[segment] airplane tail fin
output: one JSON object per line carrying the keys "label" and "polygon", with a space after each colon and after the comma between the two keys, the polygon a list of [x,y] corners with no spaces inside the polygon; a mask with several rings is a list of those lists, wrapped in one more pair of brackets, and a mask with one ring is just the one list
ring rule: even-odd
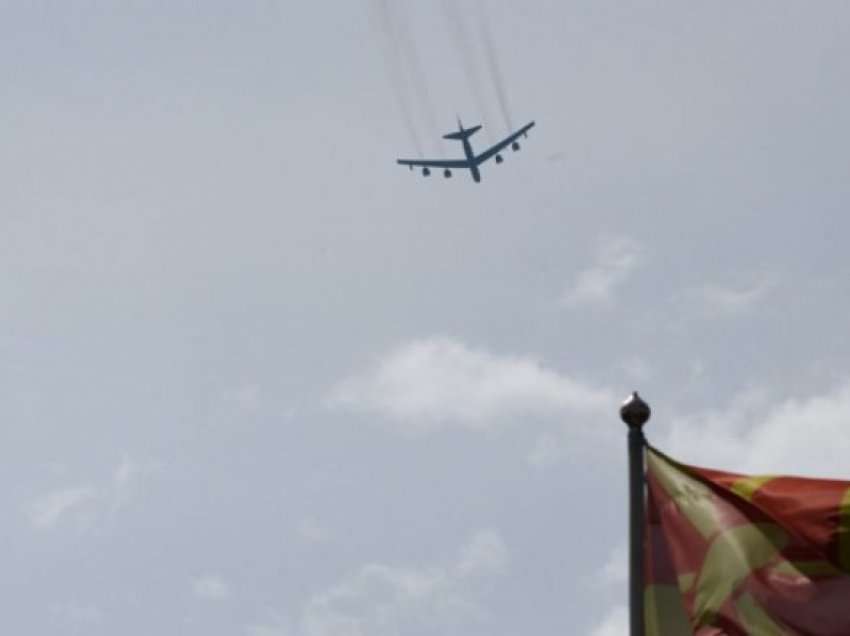
{"label": "airplane tail fin", "polygon": [[471,136],[482,128],[480,125],[469,128],[465,129],[461,127],[459,131],[447,134],[443,136],[444,139],[455,140],[463,140]]}

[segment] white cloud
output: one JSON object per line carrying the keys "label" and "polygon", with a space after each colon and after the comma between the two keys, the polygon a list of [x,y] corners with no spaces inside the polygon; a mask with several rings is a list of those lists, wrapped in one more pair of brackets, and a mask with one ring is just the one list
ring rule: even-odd
{"label": "white cloud", "polygon": [[330,531],[313,518],[305,517],[297,525],[296,531],[300,539],[309,543],[322,543],[327,542],[330,538]]}
{"label": "white cloud", "polygon": [[500,356],[468,347],[464,343],[445,337],[435,337],[414,341],[389,352],[369,371],[341,382],[332,392],[329,400],[332,405],[362,411],[379,413],[399,424],[404,433],[423,433],[452,426],[481,430],[491,429],[509,419],[527,415],[608,412],[616,401],[609,391],[588,385],[545,367],[537,359],[520,356]]}
{"label": "white cloud", "polygon": [[457,572],[462,577],[496,573],[501,573],[507,568],[509,557],[507,548],[499,533],[493,530],[483,530],[478,532],[462,550],[457,567]]}
{"label": "white cloud", "polygon": [[603,620],[595,627],[591,633],[592,636],[628,636],[629,630],[629,615],[627,607],[621,605],[612,608]]}
{"label": "white cloud", "polygon": [[131,499],[140,479],[153,470],[152,466],[146,465],[141,465],[131,460],[128,456],[124,456],[119,464],[114,471],[109,489],[104,494],[110,499],[112,512],[115,512],[124,507]]}
{"label": "white cloud", "polygon": [[653,377],[653,370],[649,363],[642,359],[637,357],[631,357],[621,361],[618,366],[629,378],[636,382],[645,383],[649,382]]}
{"label": "white cloud", "polygon": [[482,530],[473,535],[453,562],[441,565],[414,567],[373,563],[365,565],[352,575],[344,578],[326,590],[313,596],[304,607],[296,630],[287,630],[285,621],[278,618],[268,625],[252,625],[248,630],[252,636],[264,636],[296,634],[302,636],[394,636],[405,631],[408,626],[433,625],[435,633],[445,632],[438,626],[455,625],[471,620],[478,621],[486,619],[486,612],[479,606],[480,580],[504,573],[507,567],[508,552],[500,535],[495,530]]}
{"label": "white cloud", "polygon": [[451,580],[445,570],[438,568],[417,569],[374,564],[365,565],[355,576],[341,582],[310,600],[302,621],[302,632],[310,636],[338,636],[342,634],[361,635],[379,633],[389,625],[401,625],[405,620],[445,610],[439,606],[451,601]]}
{"label": "white cloud", "polygon": [[619,585],[628,582],[628,551],[625,544],[620,544],[613,549],[609,555],[608,559],[600,572],[600,581],[605,584],[610,585]]}
{"label": "white cloud", "polygon": [[529,453],[527,459],[529,464],[535,468],[542,469],[549,467],[558,463],[563,460],[566,454],[565,442],[562,438],[547,432],[538,437],[533,448]]}
{"label": "white cloud", "polygon": [[289,636],[293,633],[289,627],[289,623],[284,617],[274,612],[271,617],[264,623],[252,625],[248,626],[246,630],[249,636]]}
{"label": "white cloud", "polygon": [[141,465],[125,456],[114,470],[110,480],[100,487],[82,486],[59,489],[38,498],[29,506],[28,515],[33,526],[41,529],[53,527],[69,513],[75,512],[80,516],[84,516],[88,522],[94,522],[99,518],[103,519],[123,508],[130,500],[140,478],[154,470],[153,465]]}
{"label": "white cloud", "polygon": [[660,448],[682,461],[745,473],[779,473],[850,479],[850,470],[847,460],[850,455],[850,437],[847,432],[850,415],[850,381],[846,381],[831,390],[819,395],[804,397],[777,398],[766,391],[747,391],[738,396],[725,408],[674,418],[670,432],[662,438],[663,444]]}
{"label": "white cloud", "polygon": [[225,399],[232,403],[242,411],[251,412],[257,411],[260,407],[262,403],[262,388],[257,384],[251,382],[225,392]]}
{"label": "white cloud", "polygon": [[50,609],[52,615],[64,622],[79,625],[91,625],[101,623],[104,617],[102,610],[95,605],[75,603],[62,603],[54,604]]}
{"label": "white cloud", "polygon": [[645,255],[643,247],[632,238],[622,237],[607,237],[600,241],[595,261],[591,267],[580,272],[568,291],[564,295],[563,302],[568,306],[610,304],[614,299],[614,292],[617,287],[623,284],[644,261]]}
{"label": "white cloud", "polygon": [[124,456],[118,467],[115,470],[113,474],[113,482],[117,490],[124,490],[130,483],[135,474],[138,472],[138,467],[126,456]]}
{"label": "white cloud", "polygon": [[50,528],[57,524],[61,517],[72,511],[78,510],[96,497],[96,489],[87,486],[57,490],[41,497],[31,504],[29,512],[30,521],[34,527],[41,529]]}
{"label": "white cloud", "polygon": [[196,597],[207,600],[223,600],[229,598],[231,593],[230,585],[221,577],[217,575],[206,575],[192,580],[192,590]]}
{"label": "white cloud", "polygon": [[776,280],[770,277],[762,276],[755,280],[741,282],[730,285],[707,284],[686,293],[695,300],[703,313],[711,317],[723,317],[739,315],[750,310],[766,297],[776,286]]}

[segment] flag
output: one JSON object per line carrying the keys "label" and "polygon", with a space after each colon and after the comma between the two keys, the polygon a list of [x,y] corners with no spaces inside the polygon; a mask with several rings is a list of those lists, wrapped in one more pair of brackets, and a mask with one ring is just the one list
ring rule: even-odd
{"label": "flag", "polygon": [[850,482],[781,476],[749,476],[684,465],[649,447],[646,454],[647,502],[645,549],[645,623],[648,636],[850,636]]}

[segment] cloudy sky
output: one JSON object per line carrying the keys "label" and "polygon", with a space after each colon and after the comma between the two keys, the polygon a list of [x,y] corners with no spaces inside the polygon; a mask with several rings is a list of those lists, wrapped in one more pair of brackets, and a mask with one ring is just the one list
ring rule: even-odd
{"label": "cloudy sky", "polygon": [[[36,1],[0,2],[0,180],[0,519],[4,633],[92,635],[393,636],[625,635],[625,433],[616,408],[636,388],[653,406],[649,440],[684,461],[734,470],[850,476],[850,261],[847,257],[850,117],[850,7],[844,2],[721,3],[560,1],[300,2]],[[531,119],[538,123],[521,152],[484,168],[484,180],[424,178],[394,164],[396,157],[459,152],[437,136],[453,127],[456,115],[487,126],[474,140],[480,146]],[[488,32],[498,72],[487,55]]]}

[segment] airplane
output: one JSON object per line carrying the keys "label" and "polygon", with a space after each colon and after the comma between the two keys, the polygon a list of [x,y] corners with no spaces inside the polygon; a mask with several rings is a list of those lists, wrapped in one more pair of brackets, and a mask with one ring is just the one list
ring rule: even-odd
{"label": "airplane", "polygon": [[423,176],[430,176],[431,168],[443,168],[444,177],[449,179],[452,175],[451,169],[468,169],[475,183],[481,181],[480,165],[494,157],[497,164],[502,163],[503,159],[501,151],[510,145],[513,151],[520,151],[519,137],[526,137],[529,130],[535,125],[534,120],[478,155],[473,152],[469,138],[482,128],[478,125],[470,128],[464,128],[462,123],[458,117],[458,131],[446,134],[443,139],[462,141],[465,158],[456,160],[419,160],[397,159],[398,164],[408,166],[411,171],[416,167],[421,167]]}

